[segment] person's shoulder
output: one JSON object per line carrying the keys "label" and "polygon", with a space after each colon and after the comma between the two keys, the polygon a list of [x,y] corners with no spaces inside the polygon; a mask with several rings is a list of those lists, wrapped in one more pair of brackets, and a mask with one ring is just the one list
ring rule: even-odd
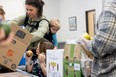
{"label": "person's shoulder", "polygon": [[44,20],[49,22],[49,21],[46,16],[42,15],[40,18],[40,20]]}
{"label": "person's shoulder", "polygon": [[49,21],[43,14],[39,20],[40,21],[45,23],[49,23]]}
{"label": "person's shoulder", "polygon": [[45,15],[42,15],[40,19],[47,19]]}
{"label": "person's shoulder", "polygon": [[47,19],[43,14],[42,16],[36,19],[35,21],[47,20]]}
{"label": "person's shoulder", "polygon": [[22,14],[24,15],[20,15],[19,18],[26,18],[26,14]]}

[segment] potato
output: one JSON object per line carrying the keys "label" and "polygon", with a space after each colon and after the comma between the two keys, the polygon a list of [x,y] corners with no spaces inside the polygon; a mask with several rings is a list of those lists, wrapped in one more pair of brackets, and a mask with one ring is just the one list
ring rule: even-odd
{"label": "potato", "polygon": [[29,57],[31,57],[33,54],[34,53],[30,50],[26,52],[26,56]]}

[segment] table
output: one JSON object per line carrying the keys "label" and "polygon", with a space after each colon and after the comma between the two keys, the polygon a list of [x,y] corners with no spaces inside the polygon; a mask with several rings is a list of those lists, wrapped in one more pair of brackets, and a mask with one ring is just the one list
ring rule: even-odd
{"label": "table", "polygon": [[39,77],[37,76],[36,76],[25,71],[23,71],[20,69],[16,69],[16,72],[4,72],[3,68],[1,71],[0,69],[0,77]]}

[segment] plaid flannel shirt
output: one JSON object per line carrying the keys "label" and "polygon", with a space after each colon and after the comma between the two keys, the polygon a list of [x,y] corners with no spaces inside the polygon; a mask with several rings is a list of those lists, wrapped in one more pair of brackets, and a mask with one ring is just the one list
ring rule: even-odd
{"label": "plaid flannel shirt", "polygon": [[109,0],[109,1],[105,6],[98,20],[98,25],[97,23],[98,29],[95,36],[94,40],[92,42],[92,49],[91,53],[92,52],[94,56],[93,66],[92,67],[92,72],[91,77],[116,77],[116,0]]}

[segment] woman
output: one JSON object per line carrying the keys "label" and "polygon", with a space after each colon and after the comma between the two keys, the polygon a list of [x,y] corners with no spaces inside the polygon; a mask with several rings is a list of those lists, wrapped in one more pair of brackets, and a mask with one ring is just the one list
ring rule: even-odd
{"label": "woman", "polygon": [[[31,45],[27,48],[29,49],[33,50],[32,49],[36,50],[36,47],[39,41],[44,37],[45,34],[45,32],[46,34],[49,29],[49,23],[45,20],[43,20],[37,25],[39,26],[37,30],[36,27],[35,27],[38,21],[42,20],[41,19],[45,19],[47,17],[43,16],[43,10],[44,2],[41,0],[26,0],[25,3],[26,11],[26,15],[21,16],[17,18],[16,18],[8,23],[10,23],[10,24],[14,23],[20,26],[23,26],[21,25],[25,26],[25,30],[29,31],[33,36],[33,38],[31,42]],[[28,17],[28,21],[24,21],[27,19]]]}
{"label": "woman", "polygon": [[43,39],[44,40],[40,41],[39,45],[38,43],[38,48],[36,49],[36,53],[38,57],[34,60],[31,59],[31,57],[26,57],[27,59],[27,71],[31,73],[40,77],[47,77],[46,66],[46,61],[45,63],[46,56],[45,58],[46,54],[46,50],[49,49],[53,49],[54,47],[52,43],[47,40]]}

